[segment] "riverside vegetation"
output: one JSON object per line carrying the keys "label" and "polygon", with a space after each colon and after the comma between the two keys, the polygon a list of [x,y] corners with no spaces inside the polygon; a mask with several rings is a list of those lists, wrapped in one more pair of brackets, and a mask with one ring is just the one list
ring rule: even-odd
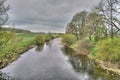
{"label": "riverside vegetation", "polygon": [[27,33],[16,33],[12,31],[7,32],[9,31],[3,32],[1,30],[0,37],[0,68],[2,68],[9,64],[11,62],[17,59],[20,55],[21,54],[26,51],[35,46],[36,45],[41,45],[45,43],[45,42],[50,40],[58,36],[55,34],[43,34]]}
{"label": "riverside vegetation", "polygon": [[[106,70],[112,71],[118,74],[120,74],[120,40],[119,29],[120,31],[119,25],[120,27],[119,18],[116,16],[119,16],[119,9],[114,6],[118,5],[116,6],[120,7],[120,1],[118,0],[101,0],[99,4],[94,7],[91,11],[82,11],[74,15],[72,20],[71,21],[67,26],[66,31],[67,35],[65,34],[62,39],[62,40],[66,45],[69,44],[71,44],[68,46],[72,48],[78,53],[76,54],[81,54],[86,55],[90,58],[95,60],[103,69],[108,69]],[[75,40],[75,37],[76,37],[77,40]],[[75,36],[74,37],[70,37],[73,36]],[[67,40],[68,39],[70,40]]]}
{"label": "riverside vegetation", "polygon": [[9,63],[13,61],[18,57],[19,57],[22,52],[24,52],[30,48],[34,47],[33,46],[34,43],[35,45],[34,36],[35,35],[29,34],[17,33],[19,34],[12,32],[1,32],[0,37],[1,35],[0,40],[0,44],[1,42],[0,47],[1,45],[0,50],[0,68],[4,67]]}

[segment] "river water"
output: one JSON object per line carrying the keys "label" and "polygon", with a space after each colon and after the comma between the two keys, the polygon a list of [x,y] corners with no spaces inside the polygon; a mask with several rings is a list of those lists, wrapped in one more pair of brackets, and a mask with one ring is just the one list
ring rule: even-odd
{"label": "river water", "polygon": [[95,65],[94,61],[93,61],[89,59],[85,56],[80,55],[78,56],[73,56],[73,52],[74,53],[71,49],[65,48],[60,44],[60,40],[61,39],[57,38],[47,43],[45,43],[44,46],[37,46],[24,53],[24,54],[20,56],[20,58],[15,61],[14,62],[10,64],[6,67],[0,70],[1,72],[2,80],[120,80],[120,78],[118,75],[111,73],[106,72],[100,68]]}

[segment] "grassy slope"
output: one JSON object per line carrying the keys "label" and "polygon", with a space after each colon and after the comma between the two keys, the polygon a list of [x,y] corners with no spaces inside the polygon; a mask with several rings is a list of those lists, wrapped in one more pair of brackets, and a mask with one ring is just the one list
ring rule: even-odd
{"label": "grassy slope", "polygon": [[[23,36],[23,40],[22,40],[18,43],[18,47],[26,47],[30,45],[35,43],[35,34],[26,34],[24,38]],[[21,35],[17,36],[20,37],[21,37]]]}
{"label": "grassy slope", "polygon": [[20,54],[28,50],[28,49],[33,47],[35,43],[35,34],[21,34],[23,33],[19,34],[21,33],[17,34],[16,33],[17,37],[14,41],[10,41],[12,42],[8,45],[6,45],[6,48],[2,51],[0,53],[0,68],[4,67],[5,66],[9,63],[13,61],[18,57],[20,56]]}

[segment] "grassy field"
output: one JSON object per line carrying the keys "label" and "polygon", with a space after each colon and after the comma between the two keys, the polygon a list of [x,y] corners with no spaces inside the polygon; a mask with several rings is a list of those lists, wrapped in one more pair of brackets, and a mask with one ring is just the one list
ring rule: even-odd
{"label": "grassy field", "polygon": [[26,47],[32,44],[35,44],[35,36],[37,35],[33,34],[25,34],[23,37],[23,34],[18,34],[18,36],[17,34],[18,38],[22,38],[22,39],[18,44],[19,47]]}

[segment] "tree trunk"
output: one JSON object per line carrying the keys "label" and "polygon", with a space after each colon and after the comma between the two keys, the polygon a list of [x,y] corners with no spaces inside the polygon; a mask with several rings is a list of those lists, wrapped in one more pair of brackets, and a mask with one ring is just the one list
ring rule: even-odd
{"label": "tree trunk", "polygon": [[110,0],[110,15],[111,27],[111,36],[112,40],[114,36],[113,29],[112,21],[113,19],[113,9],[112,11],[113,5],[112,0]]}

